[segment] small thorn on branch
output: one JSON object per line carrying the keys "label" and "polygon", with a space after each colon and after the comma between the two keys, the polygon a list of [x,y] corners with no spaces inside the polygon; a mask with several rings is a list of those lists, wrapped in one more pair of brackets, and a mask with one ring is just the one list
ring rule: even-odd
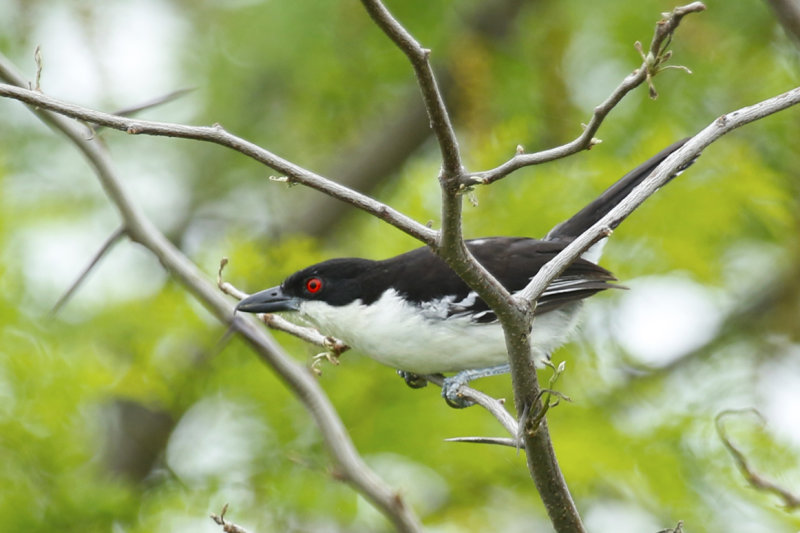
{"label": "small thorn on branch", "polygon": [[497,445],[511,447],[518,449],[520,448],[520,444],[517,440],[510,438],[496,437],[482,437],[476,436],[474,437],[460,437],[446,438],[444,442],[457,442],[481,444]]}

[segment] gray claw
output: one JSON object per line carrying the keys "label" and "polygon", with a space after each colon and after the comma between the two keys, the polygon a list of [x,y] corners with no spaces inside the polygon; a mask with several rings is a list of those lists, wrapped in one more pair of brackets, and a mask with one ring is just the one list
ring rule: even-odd
{"label": "gray claw", "polygon": [[442,387],[442,396],[450,407],[459,409],[468,407],[474,405],[474,402],[465,398],[460,391],[460,388],[466,383],[457,376],[445,378]]}

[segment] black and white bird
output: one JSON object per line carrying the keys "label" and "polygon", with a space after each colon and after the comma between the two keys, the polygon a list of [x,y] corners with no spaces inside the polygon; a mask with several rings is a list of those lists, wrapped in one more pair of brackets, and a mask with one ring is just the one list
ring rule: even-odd
{"label": "black and white bird", "polygon": [[[335,337],[377,361],[398,370],[412,386],[424,384],[423,375],[456,372],[455,376],[446,379],[442,394],[451,406],[458,407],[469,405],[457,392],[460,387],[474,378],[509,372],[503,331],[495,315],[485,302],[426,246],[388,259],[336,258],[307,267],[289,276],[279,286],[258,292],[242,300],[237,306],[238,311],[257,313],[293,312],[324,334]],[[541,268],[575,238],[605,215],[668,156],[685,143],[685,139],[668,147],[626,175],[571,218],[555,227],[541,240],[519,237],[492,237],[469,240],[465,243],[472,254],[511,294],[520,291]],[[597,264],[604,238],[553,281],[538,300],[531,340],[531,356],[538,365],[547,361],[554,350],[566,342],[575,328],[582,300],[614,286],[615,277]]]}

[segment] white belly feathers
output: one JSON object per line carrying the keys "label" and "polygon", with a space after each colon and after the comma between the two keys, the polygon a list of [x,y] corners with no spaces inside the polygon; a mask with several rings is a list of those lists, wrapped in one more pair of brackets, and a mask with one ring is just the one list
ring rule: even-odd
{"label": "white belly feathers", "polygon": [[[482,324],[472,321],[467,315],[447,317],[447,307],[467,302],[438,301],[420,308],[403,300],[393,289],[389,289],[369,307],[357,300],[344,306],[333,306],[321,301],[307,301],[302,303],[298,313],[324,334],[334,336],[379,362],[394,368],[420,374],[455,372],[467,369],[483,368],[507,363],[507,355],[503,332],[499,322]],[[539,365],[548,358],[550,353],[568,339],[576,324],[579,302],[575,302],[537,317],[533,329],[531,358]]]}

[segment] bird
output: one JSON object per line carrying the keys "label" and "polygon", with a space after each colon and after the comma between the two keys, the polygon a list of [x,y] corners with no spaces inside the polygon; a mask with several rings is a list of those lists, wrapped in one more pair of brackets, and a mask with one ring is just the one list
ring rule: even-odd
{"label": "bird", "polygon": [[[458,391],[473,379],[510,372],[503,330],[494,311],[430,247],[421,247],[388,259],[378,260],[350,257],[330,259],[304,268],[288,276],[280,285],[255,293],[239,301],[235,311],[254,313],[287,312],[325,334],[336,338],[380,363],[396,369],[409,386],[417,388],[426,385],[425,375],[456,373],[444,380],[442,395],[450,406],[460,408],[472,405]],[[536,273],[572,241],[616,206],[663,161],[689,139],[683,139],[667,147],[628,173],[573,216],[556,226],[542,239],[523,237],[488,237],[466,240],[465,245],[477,261],[484,267],[512,294],[522,290]],[[583,300],[604,290],[621,287],[612,273],[597,264],[607,238],[603,238],[553,280],[536,302],[531,339],[531,358],[539,368],[548,362],[553,351],[568,341],[576,327]],[[672,174],[671,180],[692,164],[693,160]]]}

